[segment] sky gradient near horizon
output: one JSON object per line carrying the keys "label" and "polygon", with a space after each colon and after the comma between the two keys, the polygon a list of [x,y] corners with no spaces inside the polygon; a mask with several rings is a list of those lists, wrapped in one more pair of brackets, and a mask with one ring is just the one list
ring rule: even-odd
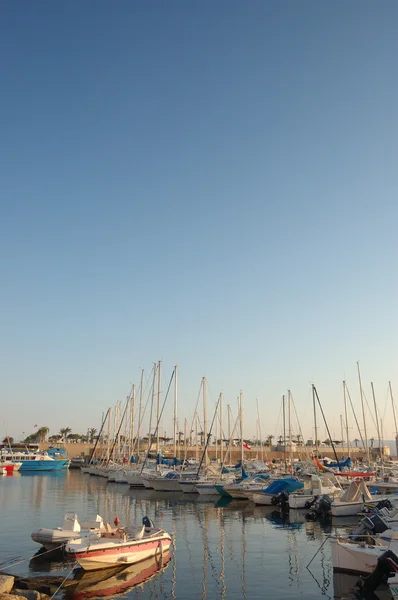
{"label": "sky gradient near horizon", "polygon": [[208,0],[201,2],[106,1],[22,2],[4,2],[0,9],[1,204],[0,237],[2,282],[1,408],[3,424],[14,437],[33,431],[33,424],[48,425],[53,434],[66,425],[79,432],[99,425],[103,410],[124,398],[144,367],[148,378],[153,361],[163,360],[164,390],[174,365],[179,364],[180,418],[191,418],[202,376],[208,377],[210,413],[220,391],[235,410],[237,396],[242,389],[246,437],[256,434],[256,397],[260,406],[263,434],[278,435],[281,395],[291,389],[305,438],[312,434],[311,382],[315,382],[334,435],[339,438],[339,416],[343,411],[342,379],[347,381],[360,417],[356,362],[360,362],[366,396],[371,403],[370,384],[373,380],[386,438],[392,439],[394,427],[388,396],[388,380],[397,392],[397,308],[398,134],[398,3],[391,1],[320,2]]}

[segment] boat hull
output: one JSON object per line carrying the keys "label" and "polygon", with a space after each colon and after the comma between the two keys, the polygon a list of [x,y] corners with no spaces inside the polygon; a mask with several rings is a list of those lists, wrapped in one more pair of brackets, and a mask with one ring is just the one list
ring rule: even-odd
{"label": "boat hull", "polygon": [[360,513],[364,506],[364,502],[344,502],[334,501],[331,505],[331,515],[335,517],[348,516],[354,516]]}
{"label": "boat hull", "polygon": [[44,459],[42,460],[29,460],[21,461],[22,463],[19,470],[20,472],[35,471],[56,471],[61,470],[69,466],[69,459],[52,460],[48,460]]}
{"label": "boat hull", "polygon": [[262,505],[271,506],[272,504],[272,499],[276,496],[273,494],[257,493],[253,493],[252,496],[252,501],[257,505]]}
{"label": "boat hull", "polygon": [[179,488],[180,492],[181,490],[185,493],[198,493],[196,487],[197,483],[198,485],[198,480],[194,480],[190,481],[179,480]]}
{"label": "boat hull", "polygon": [[201,483],[196,485],[196,491],[200,494],[198,495],[209,496],[218,496],[218,492],[215,485],[213,484]]}
{"label": "boat hull", "polygon": [[170,549],[171,541],[170,536],[164,536],[147,540],[126,542],[121,544],[107,544],[95,543],[85,547],[82,551],[71,551],[73,544],[67,546],[66,551],[68,558],[77,561],[84,570],[89,571],[117,566],[133,564],[137,563],[152,557],[158,557]]}
{"label": "boat hull", "polygon": [[177,492],[181,492],[181,489],[179,485],[179,479],[172,479],[161,478],[157,479],[151,479],[152,486],[155,491]]}
{"label": "boat hull", "polygon": [[371,573],[376,567],[378,558],[386,551],[386,547],[378,546],[367,546],[361,547],[356,544],[342,542],[336,538],[330,538],[332,561],[333,569],[338,571],[361,574]]}

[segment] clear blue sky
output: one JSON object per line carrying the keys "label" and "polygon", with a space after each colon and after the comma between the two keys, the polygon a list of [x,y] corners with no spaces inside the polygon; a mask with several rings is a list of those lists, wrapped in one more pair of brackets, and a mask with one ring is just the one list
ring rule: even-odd
{"label": "clear blue sky", "polygon": [[179,365],[181,417],[192,415],[202,375],[207,376],[211,406],[221,390],[230,404],[243,389],[247,435],[255,434],[255,399],[259,398],[264,433],[275,433],[282,394],[291,388],[306,436],[311,436],[311,381],[316,384],[332,427],[338,436],[342,399],[342,380],[346,378],[359,411],[356,361],[360,361],[367,397],[373,380],[389,438],[393,431],[391,408],[385,409],[389,379],[398,396],[397,361],[398,76],[397,2],[248,1],[78,1],[2,2],[0,24],[1,297],[1,408],[11,436],[33,431],[33,424],[49,425],[52,433],[67,425],[78,431],[99,426],[102,411],[127,395],[131,382],[138,382],[141,366],[149,372],[153,361],[162,360],[166,382],[175,363]]}

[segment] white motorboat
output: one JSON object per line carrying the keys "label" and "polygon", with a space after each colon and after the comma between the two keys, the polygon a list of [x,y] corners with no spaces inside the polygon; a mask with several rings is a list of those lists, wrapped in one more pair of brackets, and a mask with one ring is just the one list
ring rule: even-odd
{"label": "white motorboat", "polygon": [[224,491],[232,497],[232,498],[245,500],[252,499],[254,493],[261,493],[265,486],[271,484],[270,480],[269,475],[261,477],[260,475],[255,475],[257,476],[248,477],[239,482],[232,482],[229,484],[224,485]]}
{"label": "white motorboat", "polygon": [[289,508],[296,509],[305,508],[307,503],[322,495],[327,495],[337,499],[344,493],[340,485],[337,481],[333,481],[331,477],[324,475],[311,474],[303,477],[304,481],[304,487],[301,492],[289,494]]}
{"label": "white motorboat", "polygon": [[334,500],[331,504],[331,513],[333,517],[348,516],[358,515],[363,509],[366,502],[369,502],[374,500],[367,487],[365,482],[362,480],[353,480],[350,485],[339,498]]}
{"label": "white motorboat", "polygon": [[365,542],[352,542],[331,537],[330,540],[333,569],[343,571],[361,574],[372,572],[376,566],[378,558],[388,549],[382,545],[372,545]]}
{"label": "white motorboat", "polygon": [[293,478],[289,477],[274,481],[260,492],[256,492],[252,494],[252,499],[255,504],[269,506],[277,504],[282,495],[287,495],[302,488],[303,488],[303,483]]}
{"label": "white motorboat", "polygon": [[42,545],[48,550],[54,549],[63,546],[69,541],[84,535],[93,534],[99,534],[106,529],[102,517],[98,515],[94,520],[79,521],[77,515],[73,513],[66,513],[62,527],[57,527],[52,529],[48,528],[41,528],[36,531],[32,532],[31,536],[32,540]]}
{"label": "white motorboat", "polygon": [[77,561],[84,570],[92,570],[116,566],[134,564],[151,557],[159,557],[171,547],[171,536],[162,529],[156,529],[148,517],[144,517],[142,529],[134,536],[130,537],[127,533],[125,528],[109,531],[107,529],[98,536],[93,536],[73,540],[66,545],[66,554],[69,559]]}

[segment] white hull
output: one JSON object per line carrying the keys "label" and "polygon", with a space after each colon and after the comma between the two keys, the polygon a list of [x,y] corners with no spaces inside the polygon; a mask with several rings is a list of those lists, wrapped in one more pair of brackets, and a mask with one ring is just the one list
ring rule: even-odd
{"label": "white hull", "polygon": [[121,471],[116,471],[114,474],[114,479],[115,483],[123,484],[127,484],[128,483],[127,476],[126,472],[123,470],[119,470]]}
{"label": "white hull", "polygon": [[121,565],[119,566],[135,564],[150,558],[159,556],[164,552],[168,551],[170,547],[170,542],[163,544],[163,552],[158,548],[151,550],[133,552],[129,553],[109,555],[101,557],[90,558],[90,557],[76,559],[80,566],[87,571],[96,570]]}
{"label": "white hull", "polygon": [[157,491],[176,492],[181,492],[181,488],[180,488],[178,479],[172,479],[160,478],[158,479],[152,479],[151,481],[153,489]]}
{"label": "white hull", "polygon": [[196,490],[200,495],[207,496],[219,495],[216,488],[214,484],[201,483],[196,485]]}
{"label": "white hull", "polygon": [[159,532],[158,534],[139,540],[134,539],[123,541],[119,541],[115,539],[111,541],[104,539],[91,541],[88,543],[84,540],[76,540],[67,545],[66,550],[68,558],[76,560],[83,569],[88,571],[116,566],[135,564],[148,558],[161,556],[165,552],[169,550],[171,543],[170,536],[164,532]]}
{"label": "white hull", "polygon": [[375,569],[379,556],[383,554],[387,548],[382,546],[370,546],[360,547],[359,545],[346,542],[342,542],[336,538],[330,538],[333,569],[361,574],[370,573]]}
{"label": "white hull", "polygon": [[127,473],[126,471],[126,476],[127,484],[131,487],[135,487],[140,488],[144,487],[144,486],[141,473],[138,471],[128,471]]}
{"label": "white hull", "polygon": [[272,499],[276,495],[261,493],[253,493],[252,496],[252,501],[257,505],[262,505],[271,506],[272,504]]}
{"label": "white hull", "polygon": [[331,512],[332,516],[338,517],[345,516],[354,516],[358,514],[363,510],[364,504],[363,502],[344,502],[334,501],[331,505]]}
{"label": "white hull", "polygon": [[181,492],[181,490],[185,493],[197,493],[196,487],[199,481],[195,480],[189,481],[180,480],[179,483],[179,488]]}

